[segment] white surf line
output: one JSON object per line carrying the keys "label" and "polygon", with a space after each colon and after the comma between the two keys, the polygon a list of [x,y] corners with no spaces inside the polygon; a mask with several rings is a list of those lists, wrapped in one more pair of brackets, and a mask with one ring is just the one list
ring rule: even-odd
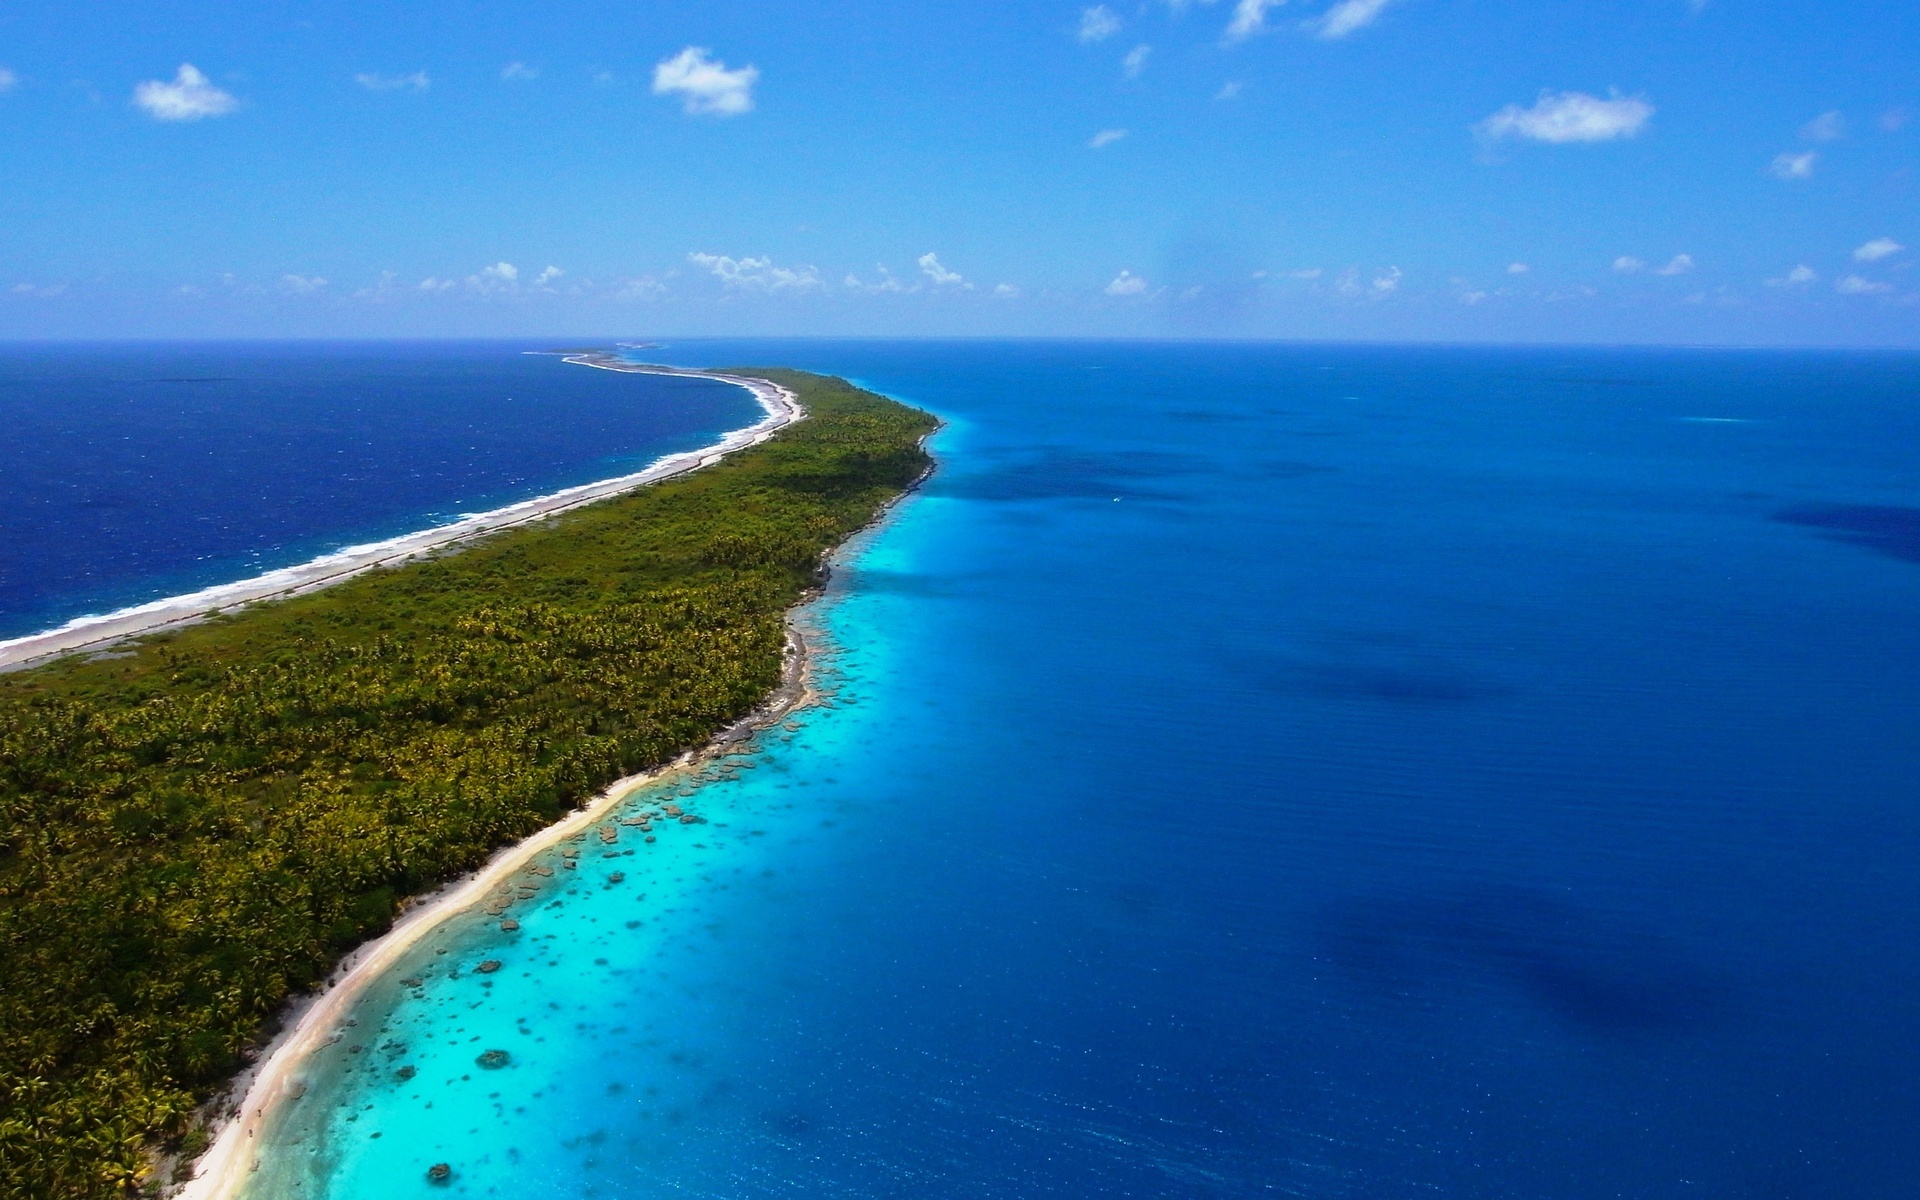
{"label": "white surf line", "polygon": [[343,548],[299,565],[276,570],[251,578],[71,621],[54,629],[0,642],[0,671],[12,670],[66,654],[102,649],[116,642],[196,621],[234,606],[311,592],[367,571],[392,565],[508,528],[538,520],[712,464],[737,450],[759,443],[807,414],[791,390],[761,378],[679,368],[624,363],[614,356],[595,352],[563,356],[565,362],[611,370],[712,379],[746,388],[767,413],[759,423],[729,433],[711,446],[660,458],[639,472],[581,485],[481,513],[470,514],[454,522],[381,541]]}

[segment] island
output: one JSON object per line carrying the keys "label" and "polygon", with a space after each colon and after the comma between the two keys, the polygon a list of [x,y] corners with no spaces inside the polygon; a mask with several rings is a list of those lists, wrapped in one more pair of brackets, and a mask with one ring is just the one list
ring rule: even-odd
{"label": "island", "polygon": [[546,509],[321,579],[327,585],[118,642],[86,639],[87,651],[0,675],[0,1164],[0,1197],[89,1200],[135,1195],[187,1176],[209,1137],[210,1099],[266,1045],[290,999],[322,987],[343,955],[387,930],[410,900],[476,871],[499,851],[577,814],[612,784],[696,750],[761,707],[793,670],[787,614],[820,586],[828,554],[927,474],[931,415],[831,378],[781,368],[727,371],[784,390],[806,415],[669,479]]}

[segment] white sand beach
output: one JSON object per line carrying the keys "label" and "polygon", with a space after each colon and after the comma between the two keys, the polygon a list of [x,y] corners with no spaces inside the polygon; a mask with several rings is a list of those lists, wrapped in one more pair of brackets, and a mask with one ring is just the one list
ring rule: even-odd
{"label": "white sand beach", "polygon": [[118,642],[187,624],[234,607],[313,591],[376,568],[394,565],[512,527],[539,520],[711,464],[737,450],[760,442],[806,415],[792,392],[767,380],[746,376],[628,363],[610,354],[591,352],[563,356],[569,363],[624,372],[694,376],[735,384],[752,392],[767,414],[756,424],[731,432],[711,446],[662,458],[640,472],[573,487],[388,540],[347,547],[307,562],[250,578],[99,615],[82,617],[51,630],[0,642],[0,671],[16,669],[75,652],[104,650]]}
{"label": "white sand beach", "polygon": [[[282,1031],[214,1107],[231,1106],[191,1179],[174,1195],[176,1200],[230,1200],[241,1195],[254,1169],[263,1134],[284,1104],[302,1094],[301,1069],[309,1056],[328,1042],[366,987],[448,919],[480,903],[536,856],[564,839],[592,828],[636,789],[669,774],[693,768],[708,754],[723,751],[755,729],[778,721],[806,700],[807,640],[791,621],[784,683],[757,713],[720,735],[708,748],[665,768],[619,780],[571,816],[503,850],[477,872],[412,901],[386,934],[346,955],[319,995],[294,1003]],[[804,417],[804,410],[789,390],[752,377],[634,366],[604,355],[573,355],[567,361],[610,369],[683,373],[724,380],[750,389],[768,411],[764,420],[699,451],[662,460],[642,472],[558,493],[414,536],[431,542],[397,539],[352,565],[342,564],[292,590],[303,591],[418,553],[555,513],[707,465]],[[125,637],[204,614],[214,606],[191,604],[195,597],[179,597],[175,615],[161,620],[160,609],[145,627],[119,630],[101,637]],[[276,595],[280,589],[268,586],[250,599]],[[66,652],[96,644],[92,641],[41,654]]]}

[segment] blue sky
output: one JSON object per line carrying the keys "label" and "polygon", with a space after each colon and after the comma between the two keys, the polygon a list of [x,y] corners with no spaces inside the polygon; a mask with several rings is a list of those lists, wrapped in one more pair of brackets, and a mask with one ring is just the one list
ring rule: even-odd
{"label": "blue sky", "polygon": [[0,336],[998,334],[1920,345],[1920,4],[1659,0],[1548,4],[1532,0],[1245,0],[997,4],[451,3],[336,3],[12,5],[0,17]]}

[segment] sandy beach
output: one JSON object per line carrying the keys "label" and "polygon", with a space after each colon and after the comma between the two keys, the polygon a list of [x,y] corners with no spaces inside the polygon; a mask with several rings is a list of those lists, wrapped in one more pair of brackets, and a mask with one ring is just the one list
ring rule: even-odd
{"label": "sandy beach", "polygon": [[709,465],[737,450],[759,443],[806,415],[792,392],[765,379],[627,362],[602,351],[563,355],[565,362],[607,370],[699,377],[734,384],[751,392],[767,414],[756,424],[731,432],[713,445],[660,459],[639,472],[573,487],[388,540],[348,547],[306,562],[253,577],[100,615],[77,618],[55,629],[0,642],[0,671],[13,670],[75,652],[105,650],[117,642],[184,625],[237,606],[315,591],[359,574],[451,548],[473,539],[544,518]]}
{"label": "sandy beach", "polygon": [[[798,708],[805,700],[809,643],[791,620],[784,682],[757,712],[716,737],[705,750],[687,755],[667,767],[618,780],[569,817],[505,849],[475,873],[412,900],[387,933],[346,955],[317,996],[295,1002],[287,1013],[284,1029],[213,1107],[227,1110],[193,1178],[173,1194],[177,1200],[228,1200],[241,1194],[256,1165],[256,1146],[283,1103],[302,1093],[300,1072],[307,1058],[329,1041],[367,986],[447,920],[480,903],[539,854],[569,837],[591,829],[637,789],[672,774],[689,770]],[[434,536],[430,549],[548,515],[704,466],[805,416],[794,394],[763,379],[628,365],[607,355],[569,355],[567,361],[606,369],[691,374],[747,386],[767,409],[767,418],[702,450],[662,460],[641,473],[580,487],[414,536]],[[103,634],[79,645],[41,653],[63,653],[114,637],[127,637],[204,614],[219,605],[194,607],[189,596],[167,603],[192,612],[161,618],[160,609],[146,626]],[[341,565],[295,590],[310,590],[420,551],[411,538],[404,554],[382,543],[385,552],[349,567]],[[280,589],[267,587],[252,599],[274,595]]]}
{"label": "sandy beach", "polygon": [[285,1015],[285,1025],[253,1065],[208,1106],[219,1114],[212,1143],[196,1164],[195,1177],[169,1194],[172,1200],[237,1200],[257,1166],[257,1152],[271,1123],[305,1092],[301,1071],[310,1055],[336,1038],[342,1023],[369,985],[448,920],[481,903],[540,854],[602,822],[636,790],[668,777],[689,772],[783,719],[810,701],[811,642],[805,626],[790,615],[783,682],[759,709],[715,737],[705,748],[686,754],[666,767],[617,780],[574,814],[506,848],[475,873],[412,899],[387,933],[347,954],[316,996],[294,1002]]}

